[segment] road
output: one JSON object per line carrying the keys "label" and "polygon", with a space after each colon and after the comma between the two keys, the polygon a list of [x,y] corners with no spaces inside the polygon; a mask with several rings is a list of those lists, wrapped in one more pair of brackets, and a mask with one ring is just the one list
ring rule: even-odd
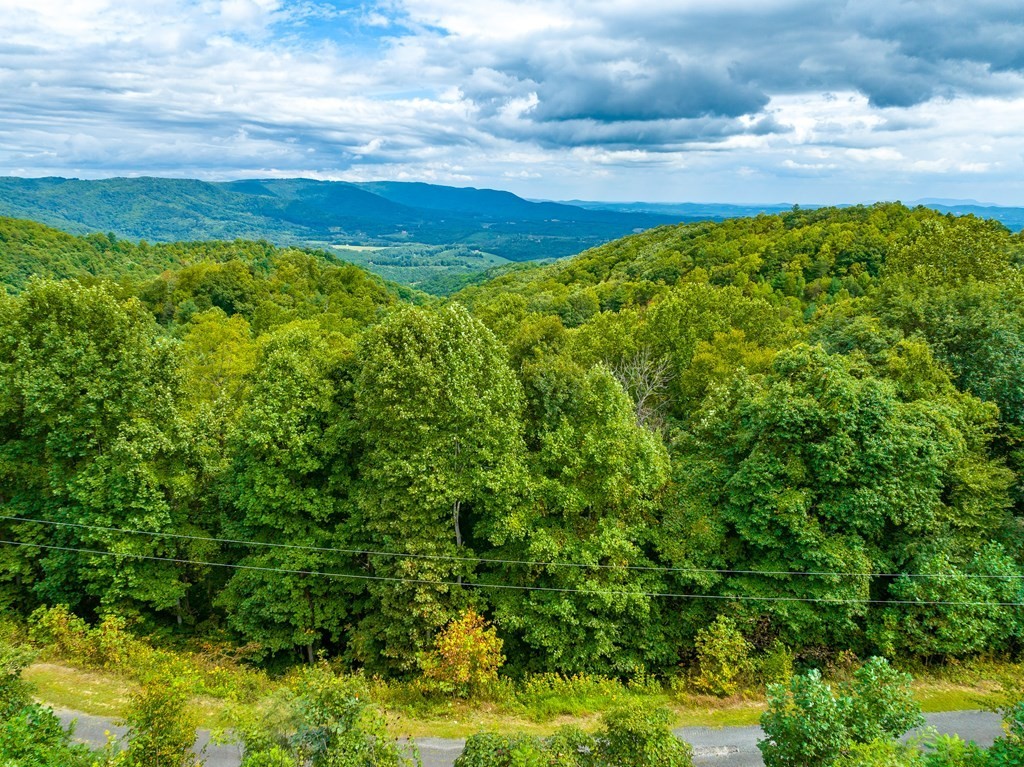
{"label": "road", "polygon": [[[763,733],[758,726],[716,728],[700,727],[688,727],[675,730],[677,735],[694,746],[695,765],[710,767],[761,767],[763,763],[756,745]],[[927,725],[940,733],[955,734],[966,740],[972,740],[985,747],[990,746],[994,739],[1002,734],[1000,716],[989,712],[975,711],[958,711],[926,715]],[[111,719],[87,715],[65,710],[57,710],[58,714],[65,725],[76,719],[75,739],[97,746],[107,742],[106,732],[123,735],[123,728],[116,727]],[[416,740],[424,767],[451,767],[462,750],[464,741],[454,739],[420,738]],[[238,747],[210,744],[208,732],[200,730],[196,748],[205,748],[206,767],[239,767],[241,754]]]}

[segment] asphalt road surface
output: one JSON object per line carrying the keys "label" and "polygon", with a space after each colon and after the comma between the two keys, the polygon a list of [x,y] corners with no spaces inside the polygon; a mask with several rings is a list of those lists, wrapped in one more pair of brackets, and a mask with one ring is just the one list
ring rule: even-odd
{"label": "asphalt road surface", "polygon": [[[693,745],[695,765],[711,767],[761,767],[763,763],[756,744],[763,734],[758,726],[716,728],[700,727],[688,727],[675,730],[677,735]],[[987,747],[1002,734],[1001,719],[997,714],[979,711],[959,711],[926,715],[927,725],[940,733],[957,735],[966,740],[973,740],[983,747]],[[87,715],[65,710],[56,710],[65,725],[76,719],[75,738],[95,746],[107,743],[106,732],[123,736],[123,728],[116,727],[111,719]],[[433,738],[420,738],[416,741],[424,767],[451,767],[463,748],[464,740]],[[204,748],[207,767],[239,767],[241,754],[238,747],[210,744],[208,732],[200,731],[196,749]]]}

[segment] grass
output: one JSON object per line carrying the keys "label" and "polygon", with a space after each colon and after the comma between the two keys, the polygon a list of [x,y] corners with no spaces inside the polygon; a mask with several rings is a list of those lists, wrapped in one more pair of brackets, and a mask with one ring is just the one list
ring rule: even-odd
{"label": "grass", "polygon": [[105,672],[88,671],[52,663],[36,663],[23,670],[22,677],[33,685],[36,699],[55,708],[69,709],[92,715],[118,717],[122,714],[130,695],[139,688],[135,683]]}
{"label": "grass", "polygon": [[[640,699],[671,708],[677,726],[727,727],[757,724],[765,704],[762,696],[734,696],[726,699],[686,694],[675,697],[649,689],[636,690],[609,680],[549,680],[538,683],[507,691],[507,701],[418,700],[400,685],[375,684],[375,697],[381,701],[387,714],[389,732],[396,737],[427,737],[462,738],[484,730],[505,733],[520,732],[543,736],[569,723],[591,731],[598,726],[601,713],[628,699]],[[50,706],[115,718],[122,716],[129,697],[139,685],[113,672],[82,669],[59,663],[36,663],[25,670],[23,677],[34,685],[37,698]],[[969,674],[958,674],[954,680],[944,673],[923,676],[914,683],[914,692],[925,713],[984,708],[998,704],[1000,684],[995,680],[1007,673],[1017,673],[1016,667],[996,666],[984,677],[968,678]],[[225,726],[226,702],[212,697],[194,697],[192,705],[204,729],[214,729]]]}
{"label": "grass", "polygon": [[[139,689],[138,684],[121,676],[107,672],[81,669],[66,665],[53,663],[36,663],[25,669],[21,676],[33,686],[35,699],[56,709],[65,709],[87,714],[118,719],[124,714],[131,695]],[[226,707],[224,701],[204,696],[192,698],[191,707],[198,716],[203,729],[214,729],[226,725]]]}
{"label": "grass", "polygon": [[1001,697],[999,685],[990,681],[980,681],[973,685],[925,680],[914,683],[915,696],[925,713],[931,713],[949,711],[992,708],[1000,703]]}

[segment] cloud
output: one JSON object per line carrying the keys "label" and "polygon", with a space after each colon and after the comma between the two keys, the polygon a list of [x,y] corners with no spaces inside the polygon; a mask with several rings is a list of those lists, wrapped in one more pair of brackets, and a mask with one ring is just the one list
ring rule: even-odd
{"label": "cloud", "polygon": [[[640,5],[619,0],[366,0],[358,4],[284,0],[61,0],[0,0],[5,39],[0,44],[0,173],[100,175],[149,172],[219,178],[261,175],[308,175],[337,178],[423,178],[509,185],[533,196],[555,196],[560,184],[571,197],[624,194],[639,198],[654,185],[672,183],[672,196],[740,188],[779,197],[778,184],[795,194],[811,187],[847,199],[857,189],[899,190],[914,183],[952,183],[958,171],[1012,192],[1024,148],[1018,129],[1024,114],[1024,23],[1017,3],[978,0],[969,7],[946,0],[864,0],[824,3],[819,0],[650,0]],[[830,175],[848,180],[848,190],[823,186]]]}

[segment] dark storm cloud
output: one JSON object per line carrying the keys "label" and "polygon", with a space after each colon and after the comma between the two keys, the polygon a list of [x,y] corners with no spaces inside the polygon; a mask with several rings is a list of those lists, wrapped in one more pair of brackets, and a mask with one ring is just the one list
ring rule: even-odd
{"label": "dark storm cloud", "polygon": [[654,152],[672,152],[696,143],[714,143],[739,134],[758,135],[789,132],[790,128],[778,124],[768,116],[749,125],[736,119],[721,117],[702,117],[689,119],[599,121],[591,119],[570,119],[551,121],[538,121],[526,120],[510,124],[490,120],[484,125],[491,134],[504,138],[533,141],[546,148],[556,148],[568,146],[603,147],[614,149],[641,149]]}
{"label": "dark storm cloud", "polygon": [[[429,50],[429,59],[457,71],[461,62],[471,62],[474,68],[463,72],[463,92],[489,117],[511,100],[533,95],[535,103],[518,124],[523,136],[565,137],[568,142],[582,141],[587,136],[636,137],[646,145],[649,135],[675,136],[660,124],[668,121],[760,115],[773,96],[830,91],[858,91],[877,109],[912,107],[937,98],[953,99],[963,95],[1007,95],[1019,93],[1024,65],[1024,14],[1019,3],[1001,2],[958,3],[863,0],[844,2],[767,2],[677,3],[579,3],[572,7],[580,14],[585,35],[569,27],[540,31],[529,42],[526,54],[520,37],[478,39],[449,34]],[[540,130],[535,126],[569,121],[572,127]],[[637,128],[636,122],[655,123],[649,132]],[[580,130],[580,121],[594,123],[590,130]]]}
{"label": "dark storm cloud", "polygon": [[874,14],[851,10],[849,17],[861,32],[876,39],[893,41],[901,53],[918,60],[930,62],[961,61],[981,63],[993,71],[1020,71],[1024,64],[1024,9],[1019,2],[974,2],[967,4],[945,0],[930,2],[896,2],[884,9],[876,8]]}
{"label": "dark storm cloud", "polygon": [[539,101],[532,114],[539,121],[590,119],[599,122],[613,122],[707,117],[735,117],[760,111],[768,102],[768,96],[753,86],[733,81],[728,73],[695,65],[683,65],[663,55],[638,60],[586,63],[568,72],[563,70],[541,83],[537,93]]}

